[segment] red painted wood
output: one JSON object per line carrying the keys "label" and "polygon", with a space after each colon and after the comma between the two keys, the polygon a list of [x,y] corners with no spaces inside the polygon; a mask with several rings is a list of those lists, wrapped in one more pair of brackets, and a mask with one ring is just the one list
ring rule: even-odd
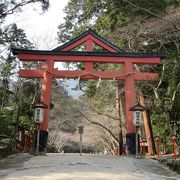
{"label": "red painted wood", "polygon": [[[127,132],[130,133],[135,133],[135,127],[133,123],[133,113],[128,109],[131,107],[135,104],[135,82],[134,77],[130,75],[131,76],[127,76],[125,80],[125,93],[126,109],[125,107],[126,111],[126,124]],[[132,62],[126,62],[124,68],[125,72],[132,72],[133,70],[133,66]]]}
{"label": "red painted wood", "polygon": [[[94,46],[94,42],[92,40],[88,39],[86,42],[86,51],[89,52],[93,52]],[[86,71],[89,71],[93,69],[93,63],[91,62],[84,62],[84,66]]]}
{"label": "red painted wood", "polygon": [[[42,89],[41,98],[41,102],[47,105],[48,107],[49,108],[45,109],[44,114],[44,119],[40,126],[40,130],[42,130],[47,131],[48,127],[48,122],[50,106],[51,97],[52,81],[53,78],[52,78],[51,74],[46,71],[44,71],[42,83]],[[47,64],[48,70],[52,70],[54,66],[54,65],[53,61],[49,61]]]}
{"label": "red painted wood", "polygon": [[89,40],[89,39],[93,41],[93,42],[97,44],[108,51],[112,52],[116,52],[118,51],[107,45],[107,44],[91,35],[92,34],[88,34],[88,35],[79,40],[72,44],[60,50],[63,51],[69,51],[81,45],[85,42]]}
{"label": "red painted wood", "polygon": [[160,59],[159,57],[155,58],[157,57],[138,58],[126,57],[117,57],[99,56],[90,56],[92,55],[84,56],[79,56],[57,55],[44,55],[26,54],[19,54],[18,56],[21,61],[36,61],[53,60],[58,62],[88,62],[105,63],[123,63],[127,61],[136,64],[148,64],[157,65],[160,63]]}
{"label": "red painted wood", "polygon": [[[123,79],[129,74],[126,74],[122,71],[113,72],[95,71],[94,70],[88,71],[80,70],[82,71],[76,71],[60,70],[62,71],[56,70],[52,70],[54,71],[47,71],[47,73],[52,74],[50,75],[54,78],[63,78],[72,79],[76,79],[80,76],[81,79],[99,79],[100,76],[103,79],[114,79],[115,77],[116,81],[118,79]],[[29,78],[43,78],[43,70],[20,70],[19,75],[20,77]]]}
{"label": "red painted wood", "polygon": [[42,78],[43,76],[44,70],[25,70],[23,69],[19,71],[19,76],[25,78]]}
{"label": "red painted wood", "polygon": [[97,71],[93,70],[89,71],[82,71],[84,70],[78,71],[72,71],[64,70],[60,71],[56,70],[56,72],[54,69],[53,73],[54,71],[54,77],[64,78],[68,77],[66,78],[72,78],[77,79],[80,75],[80,78],[85,79],[90,79],[86,76],[89,75],[89,77],[95,79],[99,79],[100,76],[103,79],[114,79],[114,77],[117,77],[117,79],[124,79],[125,73],[124,75],[123,71],[111,72]]}
{"label": "red painted wood", "polygon": [[[149,73],[131,72],[125,73],[124,70],[114,72],[102,71],[97,71],[90,69],[92,70],[86,71],[87,70],[76,71],[60,70],[54,69],[50,71],[46,71],[49,72],[51,74],[53,78],[63,78],[72,79],[76,79],[80,76],[81,79],[99,79],[100,76],[102,80],[103,79],[111,80],[115,78],[116,80],[121,79],[125,79],[127,75],[128,76],[130,75],[134,77],[135,80],[155,80],[158,76],[158,74],[156,73]],[[42,70],[39,69],[35,70],[21,70],[19,71],[19,75],[20,77],[29,78],[43,78],[43,74],[45,70]]]}
{"label": "red painted wood", "polygon": [[69,51],[81,45],[87,41],[90,37],[90,35],[88,35],[82,38],[70,45],[60,50],[63,51]]}
{"label": "red painted wood", "polygon": [[158,74],[156,73],[152,73],[140,72],[136,72],[134,75],[134,79],[137,80],[145,80],[143,81],[148,80],[154,80],[158,78]]}
{"label": "red painted wood", "polygon": [[118,52],[116,51],[118,50],[114,49],[103,42],[93,36],[91,36],[91,40],[95,43],[97,44],[106,50],[110,52]]}

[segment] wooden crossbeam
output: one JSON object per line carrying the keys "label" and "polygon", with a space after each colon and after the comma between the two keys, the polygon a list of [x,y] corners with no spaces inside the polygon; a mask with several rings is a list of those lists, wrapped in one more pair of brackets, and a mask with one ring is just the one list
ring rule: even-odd
{"label": "wooden crossbeam", "polygon": [[[106,80],[110,80],[114,79],[117,80],[124,79],[128,76],[131,75],[133,76],[135,80],[153,80],[157,78],[159,74],[155,73],[150,73],[136,72],[124,73],[123,70],[114,72],[94,71],[93,70],[89,72],[82,70],[76,71],[62,70],[58,70],[54,69],[54,70],[50,72],[46,71],[47,72],[54,78],[63,78],[72,79],[76,79],[79,77],[82,79],[98,79],[100,78]],[[20,77],[29,78],[43,78],[43,73],[44,75],[45,70],[40,70],[40,69],[38,70],[21,70],[19,71],[19,75]]]}
{"label": "wooden crossbeam", "polygon": [[123,63],[127,61],[131,63],[138,64],[149,64],[156,65],[160,63],[160,58],[158,57],[144,57],[140,58],[126,57],[113,56],[115,57],[107,56],[93,56],[89,55],[85,56],[80,56],[74,55],[76,56],[64,55],[46,55],[28,54],[19,54],[18,56],[21,61],[47,61],[72,62],[83,62],[102,63]]}
{"label": "wooden crossbeam", "polygon": [[158,78],[158,73],[152,73],[140,72],[136,72],[134,75],[134,79],[137,80],[154,80]]}
{"label": "wooden crossbeam", "polygon": [[19,71],[19,76],[25,78],[43,78],[44,70],[25,70],[23,69]]}

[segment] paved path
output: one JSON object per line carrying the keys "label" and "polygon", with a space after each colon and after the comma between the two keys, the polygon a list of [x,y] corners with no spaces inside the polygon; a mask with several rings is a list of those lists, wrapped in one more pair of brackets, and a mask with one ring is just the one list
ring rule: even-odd
{"label": "paved path", "polygon": [[157,180],[180,179],[180,176],[164,167],[155,160],[147,159],[137,159],[124,157],[97,155],[85,155],[81,156],[78,154],[49,154],[46,156],[31,156],[27,154],[17,154],[0,161],[0,179],[3,180],[67,180],[141,180]]}

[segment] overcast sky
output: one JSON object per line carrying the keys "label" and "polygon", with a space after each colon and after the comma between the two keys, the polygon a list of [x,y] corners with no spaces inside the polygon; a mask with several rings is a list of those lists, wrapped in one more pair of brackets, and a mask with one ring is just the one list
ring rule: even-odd
{"label": "overcast sky", "polygon": [[[39,49],[44,50],[42,49],[50,50],[58,46],[59,45],[55,39],[57,38],[58,25],[64,22],[63,18],[64,18],[65,14],[63,13],[63,9],[64,9],[68,2],[68,0],[50,0],[50,7],[47,12],[46,12],[42,14],[41,8],[40,5],[34,5],[26,6],[21,13],[13,14],[14,15],[8,17],[7,22],[7,23],[14,22],[18,25],[18,27],[24,30],[29,40],[32,41],[36,48],[37,49]],[[69,94],[74,97],[78,97],[83,93],[80,91],[76,91],[72,90],[77,84],[78,82],[74,80],[68,80],[67,85],[68,85],[67,89]],[[54,66],[62,69],[62,64],[61,66],[58,62]]]}
{"label": "overcast sky", "polygon": [[29,40],[33,41],[33,42],[38,49],[50,49],[55,48],[53,47],[57,45],[57,41],[54,40],[57,36],[57,28],[59,24],[63,22],[63,17],[66,15],[62,12],[68,2],[68,0],[50,0],[50,7],[47,12],[46,12],[42,14],[41,7],[39,4],[31,5],[25,7],[22,12],[15,14],[12,15],[7,19],[8,23],[11,22],[16,22],[19,28],[24,29]]}

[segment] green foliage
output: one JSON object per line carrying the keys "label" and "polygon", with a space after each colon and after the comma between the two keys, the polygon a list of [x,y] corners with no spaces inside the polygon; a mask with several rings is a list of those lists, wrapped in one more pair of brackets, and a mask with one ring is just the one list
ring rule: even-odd
{"label": "green foliage", "polygon": [[5,134],[9,136],[11,136],[13,128],[12,124],[13,126],[14,114],[13,109],[3,108],[5,109],[1,109],[0,112],[0,134]]}
{"label": "green foliage", "polygon": [[96,81],[94,80],[89,80],[86,88],[85,92],[88,98],[91,98],[95,96],[96,90]]}
{"label": "green foliage", "polygon": [[[89,100],[92,107],[100,110],[106,107],[107,106],[112,106],[110,105],[115,104],[115,92],[114,83],[111,81],[103,81],[98,82],[94,80],[88,80],[86,83],[85,94]],[[99,86],[96,85],[100,84],[99,85]]]}
{"label": "green foliage", "polygon": [[[139,88],[145,96],[145,99],[151,108],[151,118],[153,126],[154,134],[158,133],[162,136],[165,149],[165,153],[170,151],[171,135],[174,131],[178,134],[180,134],[179,106],[180,102],[179,92],[180,90],[180,71],[179,40],[178,25],[179,17],[174,20],[168,10],[179,8],[180,0],[154,0],[150,1],[142,0],[80,0],[70,0],[65,9],[66,16],[64,24],[60,24],[58,36],[60,42],[64,42],[78,35],[90,27],[95,30],[99,34],[106,38],[110,39],[113,43],[132,52],[154,53],[163,51],[168,53],[167,57],[162,60],[163,66],[142,66],[137,65],[135,66],[143,72],[155,72],[159,73],[159,80],[152,82],[137,82],[137,92]],[[99,88],[96,87],[97,82],[93,81],[88,81],[86,84],[86,90],[85,92],[88,98],[93,102],[95,107],[99,108],[111,103],[115,103],[111,99],[115,97],[112,92],[113,88],[109,89],[106,83],[101,83]],[[95,64],[94,68],[97,70],[116,70],[120,67],[99,64]],[[165,23],[165,25],[161,25],[161,23]]]}
{"label": "green foliage", "polygon": [[179,139],[180,137],[180,92],[178,92],[174,101],[173,105],[172,106],[172,110],[171,108],[170,114],[171,122],[173,126],[173,128],[176,132],[178,136]]}
{"label": "green foliage", "polygon": [[123,26],[130,22],[134,21],[136,18],[143,17],[143,19],[148,18],[154,16],[147,11],[151,11],[158,14],[166,12],[166,8],[170,6],[176,6],[180,4],[180,0],[158,0],[160,1],[154,0],[150,1],[142,0],[132,0],[128,1],[124,0],[85,0],[87,1],[81,0],[70,0],[64,10],[66,15],[65,19],[65,23],[59,25],[59,30],[58,37],[60,42],[64,42],[78,35],[85,30],[90,27],[96,30],[100,34],[106,36],[113,30],[119,27],[119,26]]}
{"label": "green foliage", "polygon": [[23,30],[18,28],[16,24],[12,24],[3,30],[1,28],[2,36],[0,36],[0,49],[4,52],[0,54],[1,60],[0,71],[1,77],[1,81],[6,81],[6,83],[8,83],[7,79],[15,73],[16,73],[18,64],[15,57],[11,54],[10,49],[10,48],[12,45],[14,46],[26,48],[28,47],[30,48],[32,47],[32,43],[28,40]]}
{"label": "green foliage", "polygon": [[11,77],[17,72],[18,64],[18,63],[15,57],[11,54],[10,50],[10,46],[13,45],[24,47],[32,47],[32,46],[31,42],[27,40],[26,36],[23,30],[19,29],[16,24],[12,24],[3,30],[1,29],[2,36],[0,36],[0,49],[1,49],[3,53],[0,54],[1,59],[0,62],[1,62],[0,69],[0,92],[2,95],[0,99],[1,103],[1,107],[8,106],[10,98],[10,96],[9,95],[12,90],[10,90],[10,88],[12,89],[12,84]]}
{"label": "green foliage", "polygon": [[1,120],[0,125],[1,129],[1,133],[8,135],[12,135],[14,128],[13,124],[19,119],[19,125],[29,124],[30,119],[32,123],[33,111],[31,105],[34,94],[33,90],[32,85],[28,85],[24,87],[24,96],[22,95],[23,93],[19,96],[19,92],[20,88],[18,83],[16,84],[17,79],[16,78],[16,74],[18,70],[18,61],[15,57],[11,52],[10,48],[13,46],[25,48],[33,48],[32,43],[27,39],[26,35],[23,30],[18,28],[16,24],[12,24],[4,26],[3,23],[8,15],[13,13],[18,10],[25,5],[31,3],[38,2],[42,2],[45,6],[46,2],[44,1],[7,1],[5,0],[0,3],[0,14],[1,20],[0,25],[0,112]]}

